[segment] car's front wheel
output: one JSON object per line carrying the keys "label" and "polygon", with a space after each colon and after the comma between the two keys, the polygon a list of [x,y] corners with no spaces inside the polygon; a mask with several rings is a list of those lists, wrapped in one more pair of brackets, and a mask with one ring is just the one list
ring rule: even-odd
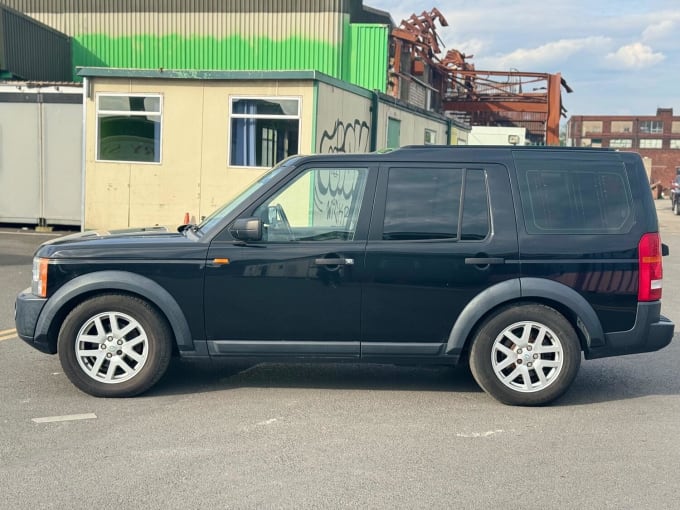
{"label": "car's front wheel", "polygon": [[580,367],[581,353],[578,337],[571,324],[555,309],[541,304],[531,303],[511,306],[499,310],[486,320],[477,333],[470,351],[470,368],[477,383],[488,393],[501,402],[510,405],[544,405],[560,397],[571,385]]}
{"label": "car's front wheel", "polygon": [[673,202],[673,213],[676,215],[680,215],[680,207],[679,202],[680,204],[680,199],[678,199],[676,198]]}
{"label": "car's front wheel", "polygon": [[117,294],[105,294],[88,299],[74,308],[66,318],[59,333],[58,344],[59,358],[65,373],[72,383],[85,392],[98,397],[130,397],[146,391],[157,382],[167,369],[172,351],[172,334],[166,320],[148,302],[132,296]]}

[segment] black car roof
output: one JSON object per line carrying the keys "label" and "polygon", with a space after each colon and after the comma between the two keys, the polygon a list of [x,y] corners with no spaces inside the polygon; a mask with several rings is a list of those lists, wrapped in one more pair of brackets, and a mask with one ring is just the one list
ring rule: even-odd
{"label": "black car roof", "polygon": [[522,152],[529,153],[542,153],[546,155],[561,155],[574,153],[598,155],[621,153],[617,150],[606,148],[592,148],[549,146],[487,146],[465,145],[458,146],[442,145],[413,145],[380,152],[343,154],[336,153],[332,154],[317,154],[303,157],[296,163],[303,163],[307,161],[331,160],[350,161],[371,161],[382,162],[399,161],[406,162],[410,161],[421,162],[426,160],[432,162],[447,162],[453,157],[458,158],[463,157],[471,160],[486,159],[493,157],[500,159],[508,158],[514,153]]}

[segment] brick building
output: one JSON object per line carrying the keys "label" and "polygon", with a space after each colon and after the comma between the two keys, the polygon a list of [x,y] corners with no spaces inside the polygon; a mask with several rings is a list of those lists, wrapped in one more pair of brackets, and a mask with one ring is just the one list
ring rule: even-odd
{"label": "brick building", "polygon": [[567,145],[579,147],[607,147],[622,150],[630,150],[638,152],[644,157],[650,158],[652,163],[651,182],[660,181],[665,188],[676,175],[676,168],[680,168],[680,116],[673,116],[673,108],[658,108],[656,114],[651,116],[572,116],[567,123]]}

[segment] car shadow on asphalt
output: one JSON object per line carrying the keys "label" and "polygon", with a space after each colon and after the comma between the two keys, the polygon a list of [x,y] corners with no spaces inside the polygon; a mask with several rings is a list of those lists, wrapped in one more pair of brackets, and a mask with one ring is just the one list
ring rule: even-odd
{"label": "car shadow on asphalt", "polygon": [[[174,359],[166,374],[156,386],[146,393],[146,397],[181,395],[229,390],[239,388],[282,388],[352,390],[418,391],[464,393],[482,393],[466,366],[452,367],[435,366],[431,367],[348,363],[250,363],[243,361],[208,361],[194,362]],[[653,371],[647,369],[655,363],[644,364],[645,356],[660,356],[653,353],[604,360],[584,361],[574,383],[564,396],[550,405],[557,406],[578,406],[663,395],[680,395],[680,379],[675,374],[674,367],[662,365]]]}
{"label": "car shadow on asphalt", "polygon": [[582,365],[578,375],[572,386],[564,396],[553,405],[562,406],[576,406],[637,399],[641,398],[667,395],[680,396],[680,379],[677,375],[677,368],[664,361],[668,359],[662,352],[656,352],[590,361],[585,361]]}
{"label": "car shadow on asphalt", "polygon": [[174,395],[226,390],[237,388],[281,388],[361,390],[477,392],[482,392],[466,367],[424,367],[420,366],[412,367],[388,365],[348,363],[250,363],[234,361],[226,362],[190,362],[174,359],[167,373],[157,385],[144,395],[151,396]]}

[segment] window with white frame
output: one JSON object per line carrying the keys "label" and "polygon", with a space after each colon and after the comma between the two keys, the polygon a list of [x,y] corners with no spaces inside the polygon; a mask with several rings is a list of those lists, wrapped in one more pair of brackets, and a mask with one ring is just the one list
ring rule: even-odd
{"label": "window with white frame", "polygon": [[427,145],[433,145],[437,143],[436,138],[437,131],[429,129],[425,129],[424,136],[424,144]]}
{"label": "window with white frame", "polygon": [[612,148],[632,148],[632,139],[610,139],[609,143],[609,147]]}
{"label": "window with white frame", "polygon": [[271,98],[255,97],[232,97],[230,101],[230,122],[231,128],[230,153],[229,166],[270,167],[289,156],[299,153],[300,107],[300,98],[278,97]]}
{"label": "window with white frame", "polygon": [[662,147],[662,139],[641,139],[639,144],[639,148],[644,149],[661,149]]}
{"label": "window with white frame", "polygon": [[97,161],[160,163],[161,159],[162,99],[161,95],[143,94],[98,94],[96,98],[97,104]]}
{"label": "window with white frame", "polygon": [[663,121],[649,121],[641,121],[639,125],[639,129],[640,133],[650,133],[655,134],[663,132]]}
{"label": "window with white frame", "polygon": [[671,139],[670,142],[670,149],[680,149],[680,139]]}

